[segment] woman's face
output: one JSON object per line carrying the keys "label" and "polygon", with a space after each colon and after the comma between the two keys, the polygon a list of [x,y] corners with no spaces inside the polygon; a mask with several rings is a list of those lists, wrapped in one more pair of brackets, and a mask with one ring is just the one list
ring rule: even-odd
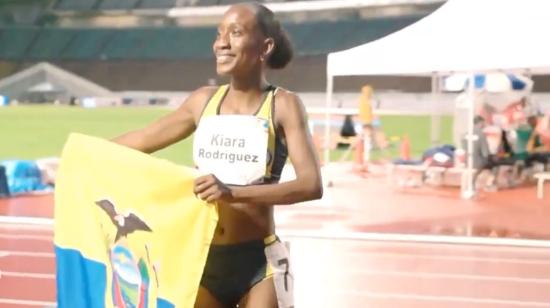
{"label": "woman's face", "polygon": [[252,10],[242,5],[235,5],[226,12],[218,28],[218,33],[213,45],[213,49],[216,60],[216,69],[218,74],[223,75],[245,75],[253,70],[261,68],[262,64],[261,58],[264,54],[264,42],[265,38],[257,26],[256,18]]}

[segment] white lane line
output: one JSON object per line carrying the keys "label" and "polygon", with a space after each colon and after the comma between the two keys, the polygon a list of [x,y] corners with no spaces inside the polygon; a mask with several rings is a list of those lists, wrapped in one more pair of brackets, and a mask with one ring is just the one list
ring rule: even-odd
{"label": "white lane line", "polygon": [[338,252],[338,259],[351,259],[358,258],[362,261],[369,262],[368,257],[383,257],[401,259],[422,259],[440,261],[475,262],[502,263],[532,265],[550,265],[550,259],[541,259],[535,258],[531,259],[511,258],[485,257],[454,256],[446,254],[447,255],[439,254],[414,254],[410,252],[397,253],[379,252],[373,250],[364,252],[353,251],[349,252],[343,251]]}
{"label": "white lane line", "polygon": [[4,239],[25,240],[32,240],[49,241],[53,241],[53,236],[42,235],[24,234],[4,234],[0,233],[0,239]]}
{"label": "white lane line", "polygon": [[38,252],[18,251],[0,250],[0,254],[5,254],[10,256],[29,257],[41,257],[54,258],[55,254],[54,253],[44,252]]}
{"label": "white lane line", "polygon": [[53,226],[54,222],[55,221],[51,218],[29,217],[11,216],[0,216],[0,223],[13,224],[27,224],[31,225],[48,226]]}
{"label": "white lane line", "polygon": [[0,222],[0,229],[18,229],[18,230],[22,229],[26,229],[36,231],[46,231],[53,232],[53,225],[45,224],[41,225],[33,224],[22,224],[14,223]]}
{"label": "white lane line", "polygon": [[485,246],[508,246],[523,247],[546,248],[550,248],[550,241],[546,240],[519,239],[509,238],[470,237],[464,236],[428,235],[414,234],[378,233],[329,230],[331,231],[303,231],[281,230],[277,232],[280,237],[287,238],[326,239],[324,240],[343,240],[397,242],[409,242],[448,244],[474,245]]}
{"label": "white lane line", "polygon": [[55,279],[55,274],[35,273],[16,272],[2,271],[0,272],[3,278],[4,277],[20,277],[24,278],[43,279]]}
{"label": "white lane line", "polygon": [[[496,245],[478,245],[455,243],[439,242],[435,241],[440,237],[444,237],[439,235],[426,235],[434,238],[432,242],[391,240],[377,239],[372,240],[366,239],[362,240],[354,239],[345,239],[346,232],[340,232],[336,233],[337,238],[330,238],[331,232],[326,232],[327,238],[290,237],[296,241],[331,241],[334,243],[340,243],[347,249],[360,249],[367,248],[371,249],[388,248],[394,248],[397,246],[401,248],[414,248],[425,253],[433,251],[435,252],[444,251],[470,251],[489,252],[494,253],[498,252],[507,253],[517,253],[542,254],[546,256],[550,256],[550,251],[549,247],[535,247]],[[291,231],[283,231],[282,234],[301,235]],[[379,233],[368,233],[356,232],[359,234],[363,234],[368,237]],[[390,236],[400,236],[400,234],[390,234]],[[529,241],[527,238],[521,241]],[[282,232],[277,232],[278,235]]]}
{"label": "white lane line", "polygon": [[5,298],[0,298],[0,304],[7,304],[16,305],[29,306],[50,307],[57,307],[57,303],[55,302],[42,301],[24,300]]}
{"label": "white lane line", "polygon": [[478,298],[454,296],[441,296],[423,295],[400,293],[392,293],[374,292],[366,290],[358,291],[349,290],[351,291],[338,291],[333,293],[351,296],[356,296],[373,298],[388,299],[415,300],[420,301],[451,302],[455,302],[475,304],[493,304],[523,307],[550,307],[550,302],[526,301],[508,300],[504,299],[486,298]]}
{"label": "white lane line", "polygon": [[[332,272],[326,270],[322,275],[327,274],[329,281],[336,276],[343,276],[348,277],[353,276],[385,276],[408,277],[427,279],[442,279],[465,280],[489,281],[496,282],[528,283],[537,284],[550,284],[550,278],[528,278],[509,276],[485,275],[472,275],[466,274],[444,273],[404,271],[366,270],[357,269],[347,270],[340,268]],[[298,273],[301,273],[302,270],[307,270],[302,268]],[[345,279],[344,277],[340,279]]]}

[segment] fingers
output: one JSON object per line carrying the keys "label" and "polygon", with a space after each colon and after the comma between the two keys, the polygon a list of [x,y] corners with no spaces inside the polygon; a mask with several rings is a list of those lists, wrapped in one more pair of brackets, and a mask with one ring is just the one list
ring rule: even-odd
{"label": "fingers", "polygon": [[212,175],[207,175],[196,178],[194,182],[194,191],[195,195],[196,195],[203,192],[216,183],[215,177]]}
{"label": "fingers", "polygon": [[211,202],[219,200],[222,196],[222,192],[217,186],[213,186],[208,189],[207,190],[197,194],[197,197],[202,200],[207,202]]}
{"label": "fingers", "polygon": [[194,182],[194,194],[200,199],[207,202],[212,202],[217,200],[222,197],[222,193],[218,181],[216,177],[212,175],[207,175],[196,178]]}
{"label": "fingers", "polygon": [[207,202],[212,202],[216,201],[220,199],[222,195],[221,191],[215,187],[214,187],[200,195],[202,200],[203,200]]}

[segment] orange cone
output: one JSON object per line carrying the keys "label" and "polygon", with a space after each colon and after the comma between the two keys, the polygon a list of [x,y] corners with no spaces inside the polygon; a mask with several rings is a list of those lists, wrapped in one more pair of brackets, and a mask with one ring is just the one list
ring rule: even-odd
{"label": "orange cone", "polygon": [[407,134],[403,136],[400,147],[400,156],[402,160],[410,160],[411,158],[411,149],[409,136]]}

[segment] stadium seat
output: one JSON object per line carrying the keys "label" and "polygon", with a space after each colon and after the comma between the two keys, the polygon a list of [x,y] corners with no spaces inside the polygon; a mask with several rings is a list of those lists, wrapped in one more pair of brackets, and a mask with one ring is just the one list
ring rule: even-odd
{"label": "stadium seat", "polygon": [[61,55],[62,59],[75,60],[89,60],[103,58],[104,56],[102,51],[105,44],[114,34],[114,30],[108,29],[76,29],[73,38],[64,49]]}
{"label": "stadium seat", "polygon": [[177,7],[196,6],[207,6],[216,5],[218,4],[218,0],[176,0],[175,6],[176,5]]}
{"label": "stadium seat", "polygon": [[138,3],[139,0],[104,0],[99,4],[98,8],[101,10],[130,10],[134,8],[135,8]]}
{"label": "stadium seat", "polygon": [[176,6],[176,1],[178,0],[140,0],[138,4],[138,8],[145,9],[167,9],[172,8]]}
{"label": "stadium seat", "polygon": [[196,6],[208,6],[219,5],[220,0],[195,0],[193,5]]}
{"label": "stadium seat", "polygon": [[39,34],[30,47],[27,52],[27,57],[31,59],[40,60],[55,59],[59,59],[62,54],[63,49],[65,48],[76,33],[76,31],[71,29],[53,29],[45,28],[40,30]]}
{"label": "stadium seat", "polygon": [[97,3],[102,0],[59,0],[54,7],[54,9],[61,10],[91,10],[95,8],[97,8]]}
{"label": "stadium seat", "polygon": [[22,59],[25,57],[25,53],[29,46],[33,41],[39,32],[39,28],[33,27],[15,27],[13,28],[5,28],[0,30],[0,57],[6,59]]}

